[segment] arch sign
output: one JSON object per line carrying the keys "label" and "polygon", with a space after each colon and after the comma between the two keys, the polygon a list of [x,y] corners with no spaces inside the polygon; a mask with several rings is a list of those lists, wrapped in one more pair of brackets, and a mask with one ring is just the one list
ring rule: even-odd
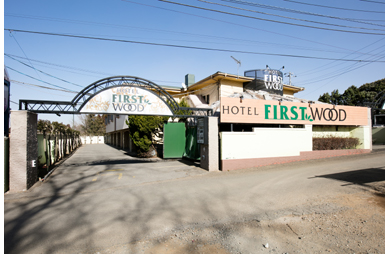
{"label": "arch sign", "polygon": [[115,114],[150,115],[169,116],[173,116],[173,112],[166,102],[163,100],[153,92],[142,87],[130,86],[116,86],[100,91],[83,104],[80,109],[80,113],[94,113]]}
{"label": "arch sign", "polygon": [[19,110],[26,110],[37,113],[68,114],[115,114],[138,115],[178,116],[174,114],[179,111],[182,117],[205,117],[211,115],[212,110],[207,108],[181,108],[173,97],[161,87],[151,81],[142,78],[131,76],[114,76],[99,80],[87,86],[74,97],[72,101],[24,100],[19,100]]}
{"label": "arch sign", "polygon": [[335,106],[328,104],[315,104],[291,102],[283,101],[279,103],[279,101],[262,100],[233,98],[221,98],[220,114],[221,116],[221,123],[251,123],[274,124],[288,124],[335,125],[358,125],[363,126],[371,124],[369,108],[364,107],[344,106]]}

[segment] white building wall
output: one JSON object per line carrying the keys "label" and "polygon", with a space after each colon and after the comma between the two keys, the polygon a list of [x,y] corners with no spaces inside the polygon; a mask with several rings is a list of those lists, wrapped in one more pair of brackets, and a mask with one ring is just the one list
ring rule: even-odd
{"label": "white building wall", "polygon": [[81,143],[84,144],[104,144],[104,136],[80,136]]}
{"label": "white building wall", "polygon": [[243,91],[243,86],[242,82],[236,82],[228,80],[223,80],[221,81],[220,92],[220,97],[227,97],[235,93],[242,93]]}
{"label": "white building wall", "polygon": [[266,158],[269,157],[299,156],[301,151],[312,151],[312,125],[306,125],[305,128],[254,128],[254,132],[221,132],[221,160],[234,159]]}
{"label": "white building wall", "polygon": [[115,116],[114,114],[113,119],[113,121],[109,121],[109,122],[106,126],[106,133],[108,133],[120,130],[128,129],[128,127],[126,123],[126,121],[128,118],[128,116],[126,115],[121,115]]}

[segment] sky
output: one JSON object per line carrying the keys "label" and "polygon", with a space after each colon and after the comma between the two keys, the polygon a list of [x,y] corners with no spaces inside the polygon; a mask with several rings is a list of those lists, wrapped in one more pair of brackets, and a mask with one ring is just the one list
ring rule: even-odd
{"label": "sky", "polygon": [[[11,110],[17,110],[19,99],[69,101],[85,87],[98,80],[112,76],[123,75],[140,77],[152,81],[161,86],[181,87],[186,74],[195,74],[195,83],[218,71],[234,74],[244,75],[244,71],[269,67],[291,74],[292,85],[306,88],[295,96],[299,98],[316,100],[324,93],[338,89],[341,93],[352,85],[358,86],[385,78],[385,0],[345,0],[341,1],[297,0],[168,0],[82,0],[53,1],[45,0],[4,0],[4,63],[11,80]],[[66,115],[40,114],[37,118],[69,124],[78,123],[79,116]],[[289,77],[284,77],[284,83],[289,84]],[[241,61],[239,66],[232,57]]]}

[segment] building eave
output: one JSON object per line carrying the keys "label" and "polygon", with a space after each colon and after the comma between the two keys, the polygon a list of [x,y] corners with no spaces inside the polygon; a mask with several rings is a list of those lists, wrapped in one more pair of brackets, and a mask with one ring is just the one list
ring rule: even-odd
{"label": "building eave", "polygon": [[295,93],[305,90],[305,88],[303,87],[299,87],[285,84],[283,85],[283,89],[289,90],[294,92]]}

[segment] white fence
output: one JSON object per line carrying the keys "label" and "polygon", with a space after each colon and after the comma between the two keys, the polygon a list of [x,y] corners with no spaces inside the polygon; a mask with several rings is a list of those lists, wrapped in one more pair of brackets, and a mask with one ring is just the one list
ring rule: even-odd
{"label": "white fence", "polygon": [[83,144],[104,144],[104,136],[80,136],[81,142]]}

